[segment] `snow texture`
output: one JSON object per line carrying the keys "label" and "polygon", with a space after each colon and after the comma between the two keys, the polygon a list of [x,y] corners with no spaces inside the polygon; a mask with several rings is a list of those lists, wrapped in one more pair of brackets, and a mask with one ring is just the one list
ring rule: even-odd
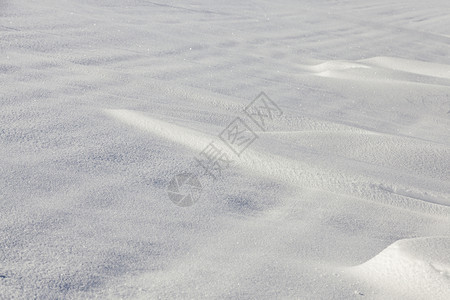
{"label": "snow texture", "polygon": [[[450,299],[450,9],[449,1],[325,0],[281,1],[195,0],[183,1],[111,0],[0,0],[0,299],[446,299]],[[217,180],[200,178],[203,188],[199,200],[189,207],[176,206],[169,198],[167,188],[173,177],[195,169],[195,159],[212,141],[234,160]],[[252,129],[257,137],[239,156],[225,146],[219,135],[238,117]],[[256,125],[243,110],[263,91],[282,110],[264,130]]]}

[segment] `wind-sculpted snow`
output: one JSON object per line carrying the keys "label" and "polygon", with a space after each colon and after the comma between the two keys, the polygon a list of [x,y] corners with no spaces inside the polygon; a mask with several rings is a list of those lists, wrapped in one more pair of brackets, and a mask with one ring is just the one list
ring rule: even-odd
{"label": "wind-sculpted snow", "polygon": [[[50,1],[0,0],[0,299],[384,299],[449,299],[450,170],[450,5],[444,1],[245,1]],[[232,161],[215,179],[198,171],[198,158],[212,144]],[[225,143],[226,131],[238,119],[254,137],[240,153]],[[263,94],[270,98],[273,111],[264,126],[246,109]],[[184,181],[195,182],[196,198],[177,203],[179,198],[192,192]]]}
{"label": "wind-sculpted snow", "polygon": [[379,254],[370,260],[358,266],[353,267],[348,270],[348,273],[366,280],[371,284],[375,286],[381,286],[386,289],[378,292],[383,293],[388,297],[394,296],[404,299],[428,299],[432,294],[434,299],[447,299],[450,292],[450,285],[448,284],[450,279],[450,239],[442,237],[434,237],[430,238],[421,238],[400,240],[389,246]]}

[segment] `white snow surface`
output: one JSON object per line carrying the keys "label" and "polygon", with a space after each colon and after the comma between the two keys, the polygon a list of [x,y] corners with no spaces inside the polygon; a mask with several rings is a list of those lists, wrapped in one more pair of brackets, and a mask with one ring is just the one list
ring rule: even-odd
{"label": "white snow surface", "polygon": [[[450,299],[450,7],[449,1],[383,0],[227,1],[99,0],[0,0],[0,299],[446,299]],[[219,133],[238,116],[250,124],[259,138],[238,157],[226,149],[234,161],[217,181],[204,180],[201,198],[191,207],[179,207],[170,201],[166,189],[173,176],[192,169],[197,155],[212,141],[220,145]],[[242,110],[263,90],[284,112],[273,120],[266,132],[256,127]]]}

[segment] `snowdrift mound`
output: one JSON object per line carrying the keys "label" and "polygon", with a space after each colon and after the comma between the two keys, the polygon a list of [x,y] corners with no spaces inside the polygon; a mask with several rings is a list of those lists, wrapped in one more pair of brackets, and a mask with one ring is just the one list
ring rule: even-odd
{"label": "snowdrift mound", "polygon": [[394,293],[402,299],[450,299],[450,238],[440,237],[430,237],[428,238],[420,238],[400,240],[392,244],[376,256],[363,264],[350,268],[349,272],[353,275],[364,280],[382,291],[390,295]]}

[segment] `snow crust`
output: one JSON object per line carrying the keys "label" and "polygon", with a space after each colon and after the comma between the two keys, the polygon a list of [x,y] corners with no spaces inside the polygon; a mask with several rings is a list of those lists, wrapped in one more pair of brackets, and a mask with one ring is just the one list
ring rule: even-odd
{"label": "snow crust", "polygon": [[[0,299],[450,299],[450,21],[449,1],[326,0],[247,1],[47,0],[0,0]],[[166,188],[173,177],[194,168],[194,158],[213,140],[234,160],[217,181],[202,178],[202,197],[191,207],[179,207],[169,199]],[[221,143],[219,135],[237,116],[247,122],[259,137],[238,157]],[[244,108],[263,90],[283,111],[264,132],[244,114]]]}

